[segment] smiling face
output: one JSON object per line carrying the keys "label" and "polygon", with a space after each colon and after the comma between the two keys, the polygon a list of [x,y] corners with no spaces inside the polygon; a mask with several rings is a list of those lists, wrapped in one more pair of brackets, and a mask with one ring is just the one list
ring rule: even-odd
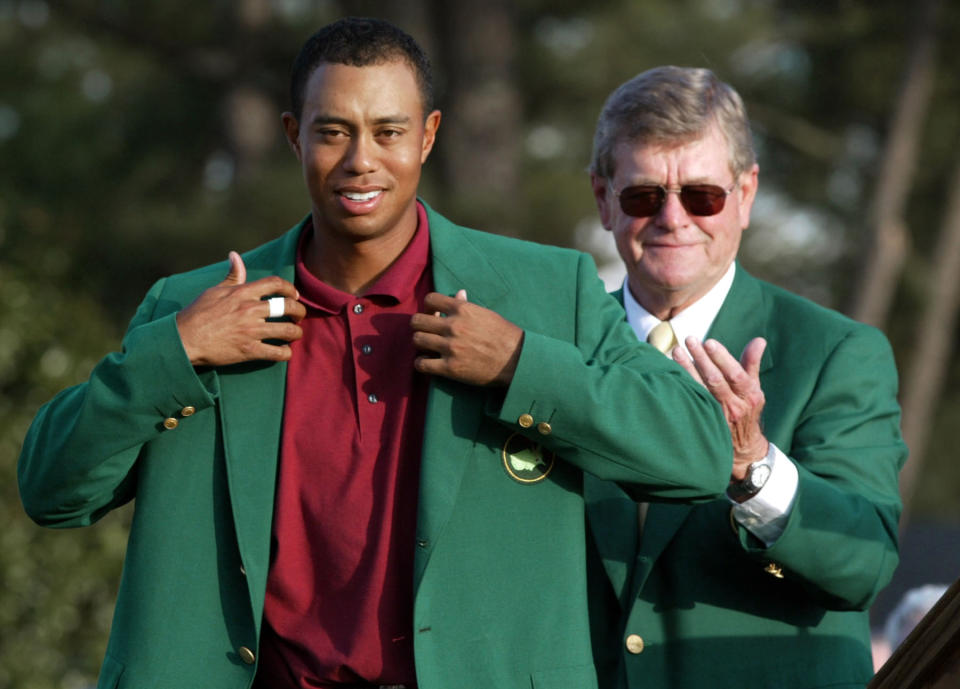
{"label": "smiling face", "polygon": [[[758,169],[755,165],[735,179],[729,164],[729,146],[717,126],[711,126],[700,139],[681,145],[638,145],[623,141],[614,148],[614,172],[612,180],[593,175],[592,184],[603,226],[613,233],[618,251],[627,269],[629,288],[640,304],[662,320],[671,317],[703,296],[718,282],[736,256],[743,230],[747,227],[757,187]],[[681,204],[678,194],[670,193],[656,215],[644,218],[628,216],[621,209],[614,191],[637,184],[654,184],[673,189],[690,184],[711,184],[733,190],[727,197],[723,210],[714,216],[693,216]]]}
{"label": "smiling face", "polygon": [[441,113],[435,111],[424,117],[419,88],[412,70],[402,59],[363,67],[322,62],[307,81],[300,120],[291,113],[284,113],[283,122],[288,141],[301,163],[308,192],[311,198],[314,227],[319,241],[353,243],[380,239],[395,240],[402,248],[416,229],[416,195],[421,168],[432,148]]}

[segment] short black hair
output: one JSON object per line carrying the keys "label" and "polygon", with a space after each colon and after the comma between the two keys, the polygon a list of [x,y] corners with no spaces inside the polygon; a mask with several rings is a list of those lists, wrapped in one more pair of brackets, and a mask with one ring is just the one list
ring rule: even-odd
{"label": "short black hair", "polygon": [[346,17],[323,27],[311,36],[304,44],[294,62],[291,75],[290,92],[292,111],[297,118],[301,119],[307,82],[313,72],[323,63],[342,64],[360,67],[385,63],[396,60],[404,60],[414,72],[418,84],[425,117],[433,110],[433,85],[431,65],[427,56],[412,37],[391,23],[375,18]]}

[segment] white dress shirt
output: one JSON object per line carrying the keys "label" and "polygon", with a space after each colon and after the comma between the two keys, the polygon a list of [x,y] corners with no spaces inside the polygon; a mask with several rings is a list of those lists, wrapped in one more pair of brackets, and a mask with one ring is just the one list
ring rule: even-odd
{"label": "white dress shirt", "polygon": [[[761,490],[753,497],[741,503],[732,502],[734,518],[769,547],[778,539],[786,525],[796,494],[799,480],[797,468],[789,458],[773,444],[769,443],[768,455],[761,461],[771,464],[771,474]],[[724,275],[705,295],[672,318],[670,324],[680,345],[689,356],[685,343],[686,337],[693,336],[702,342],[716,317],[732,286],[736,269],[732,262]],[[660,321],[636,301],[625,278],[623,289],[623,299],[627,320],[640,340],[646,341],[647,335]],[[739,359],[741,352],[730,352]]]}

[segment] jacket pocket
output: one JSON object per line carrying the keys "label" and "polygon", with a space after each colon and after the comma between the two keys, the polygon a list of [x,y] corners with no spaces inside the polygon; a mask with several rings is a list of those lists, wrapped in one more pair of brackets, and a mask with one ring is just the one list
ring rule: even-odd
{"label": "jacket pocket", "polygon": [[531,677],[533,689],[597,689],[597,678],[595,668],[593,664],[575,666],[552,669],[535,673]]}
{"label": "jacket pocket", "polygon": [[125,668],[123,664],[115,660],[110,656],[106,654],[101,668],[97,686],[97,689],[117,689],[120,685],[120,681]]}

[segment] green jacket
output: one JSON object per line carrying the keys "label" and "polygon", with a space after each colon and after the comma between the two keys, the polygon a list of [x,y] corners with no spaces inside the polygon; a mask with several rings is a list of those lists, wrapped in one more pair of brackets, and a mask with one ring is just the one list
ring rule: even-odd
{"label": "green jacket", "polygon": [[[872,676],[867,608],[890,579],[898,560],[897,525],[901,507],[896,479],[907,454],[900,435],[896,369],[888,343],[880,332],[754,278],[738,266],[734,284],[709,333],[737,357],[751,338],[762,335],[769,342],[760,369],[766,400],[762,421],[766,437],[794,461],[800,474],[796,501],[783,535],[768,549],[742,526],[732,527],[730,502],[723,498],[695,506],[651,504],[638,548],[636,506],[617,486],[587,478],[586,491],[591,530],[604,563],[593,582],[596,652],[605,687],[641,689],[739,689],[862,688]],[[643,640],[641,653],[629,652],[625,639],[633,633]],[[783,578],[767,570],[772,562]]]}
{"label": "green jacket", "polygon": [[[628,485],[640,497],[687,501],[713,498],[725,488],[733,453],[719,406],[682,371],[649,346],[638,344],[615,301],[605,293],[589,256],[460,228],[428,209],[435,290],[449,294],[465,287],[472,302],[491,308],[526,330],[516,376],[506,392],[434,379],[427,404],[415,554],[415,659],[420,689],[539,689],[596,687],[588,624],[582,469]],[[87,382],[63,392],[39,411],[26,439],[19,466],[20,492],[27,511],[39,523],[62,528],[90,524],[119,504],[136,499],[123,577],[99,687],[228,689],[248,687],[254,675],[256,654],[270,557],[271,530],[286,366],[260,361],[196,372],[181,349],[174,314],[227,274],[226,263],[159,280],[132,320],[121,350],[102,359]],[[293,281],[295,248],[302,223],[280,238],[244,255],[250,282],[273,273]],[[542,442],[546,461],[540,465],[503,456],[509,438],[513,448]],[[546,420],[553,429],[548,435],[536,430]],[[177,419],[176,429],[165,428],[165,419]],[[550,451],[563,458],[549,465]]]}

